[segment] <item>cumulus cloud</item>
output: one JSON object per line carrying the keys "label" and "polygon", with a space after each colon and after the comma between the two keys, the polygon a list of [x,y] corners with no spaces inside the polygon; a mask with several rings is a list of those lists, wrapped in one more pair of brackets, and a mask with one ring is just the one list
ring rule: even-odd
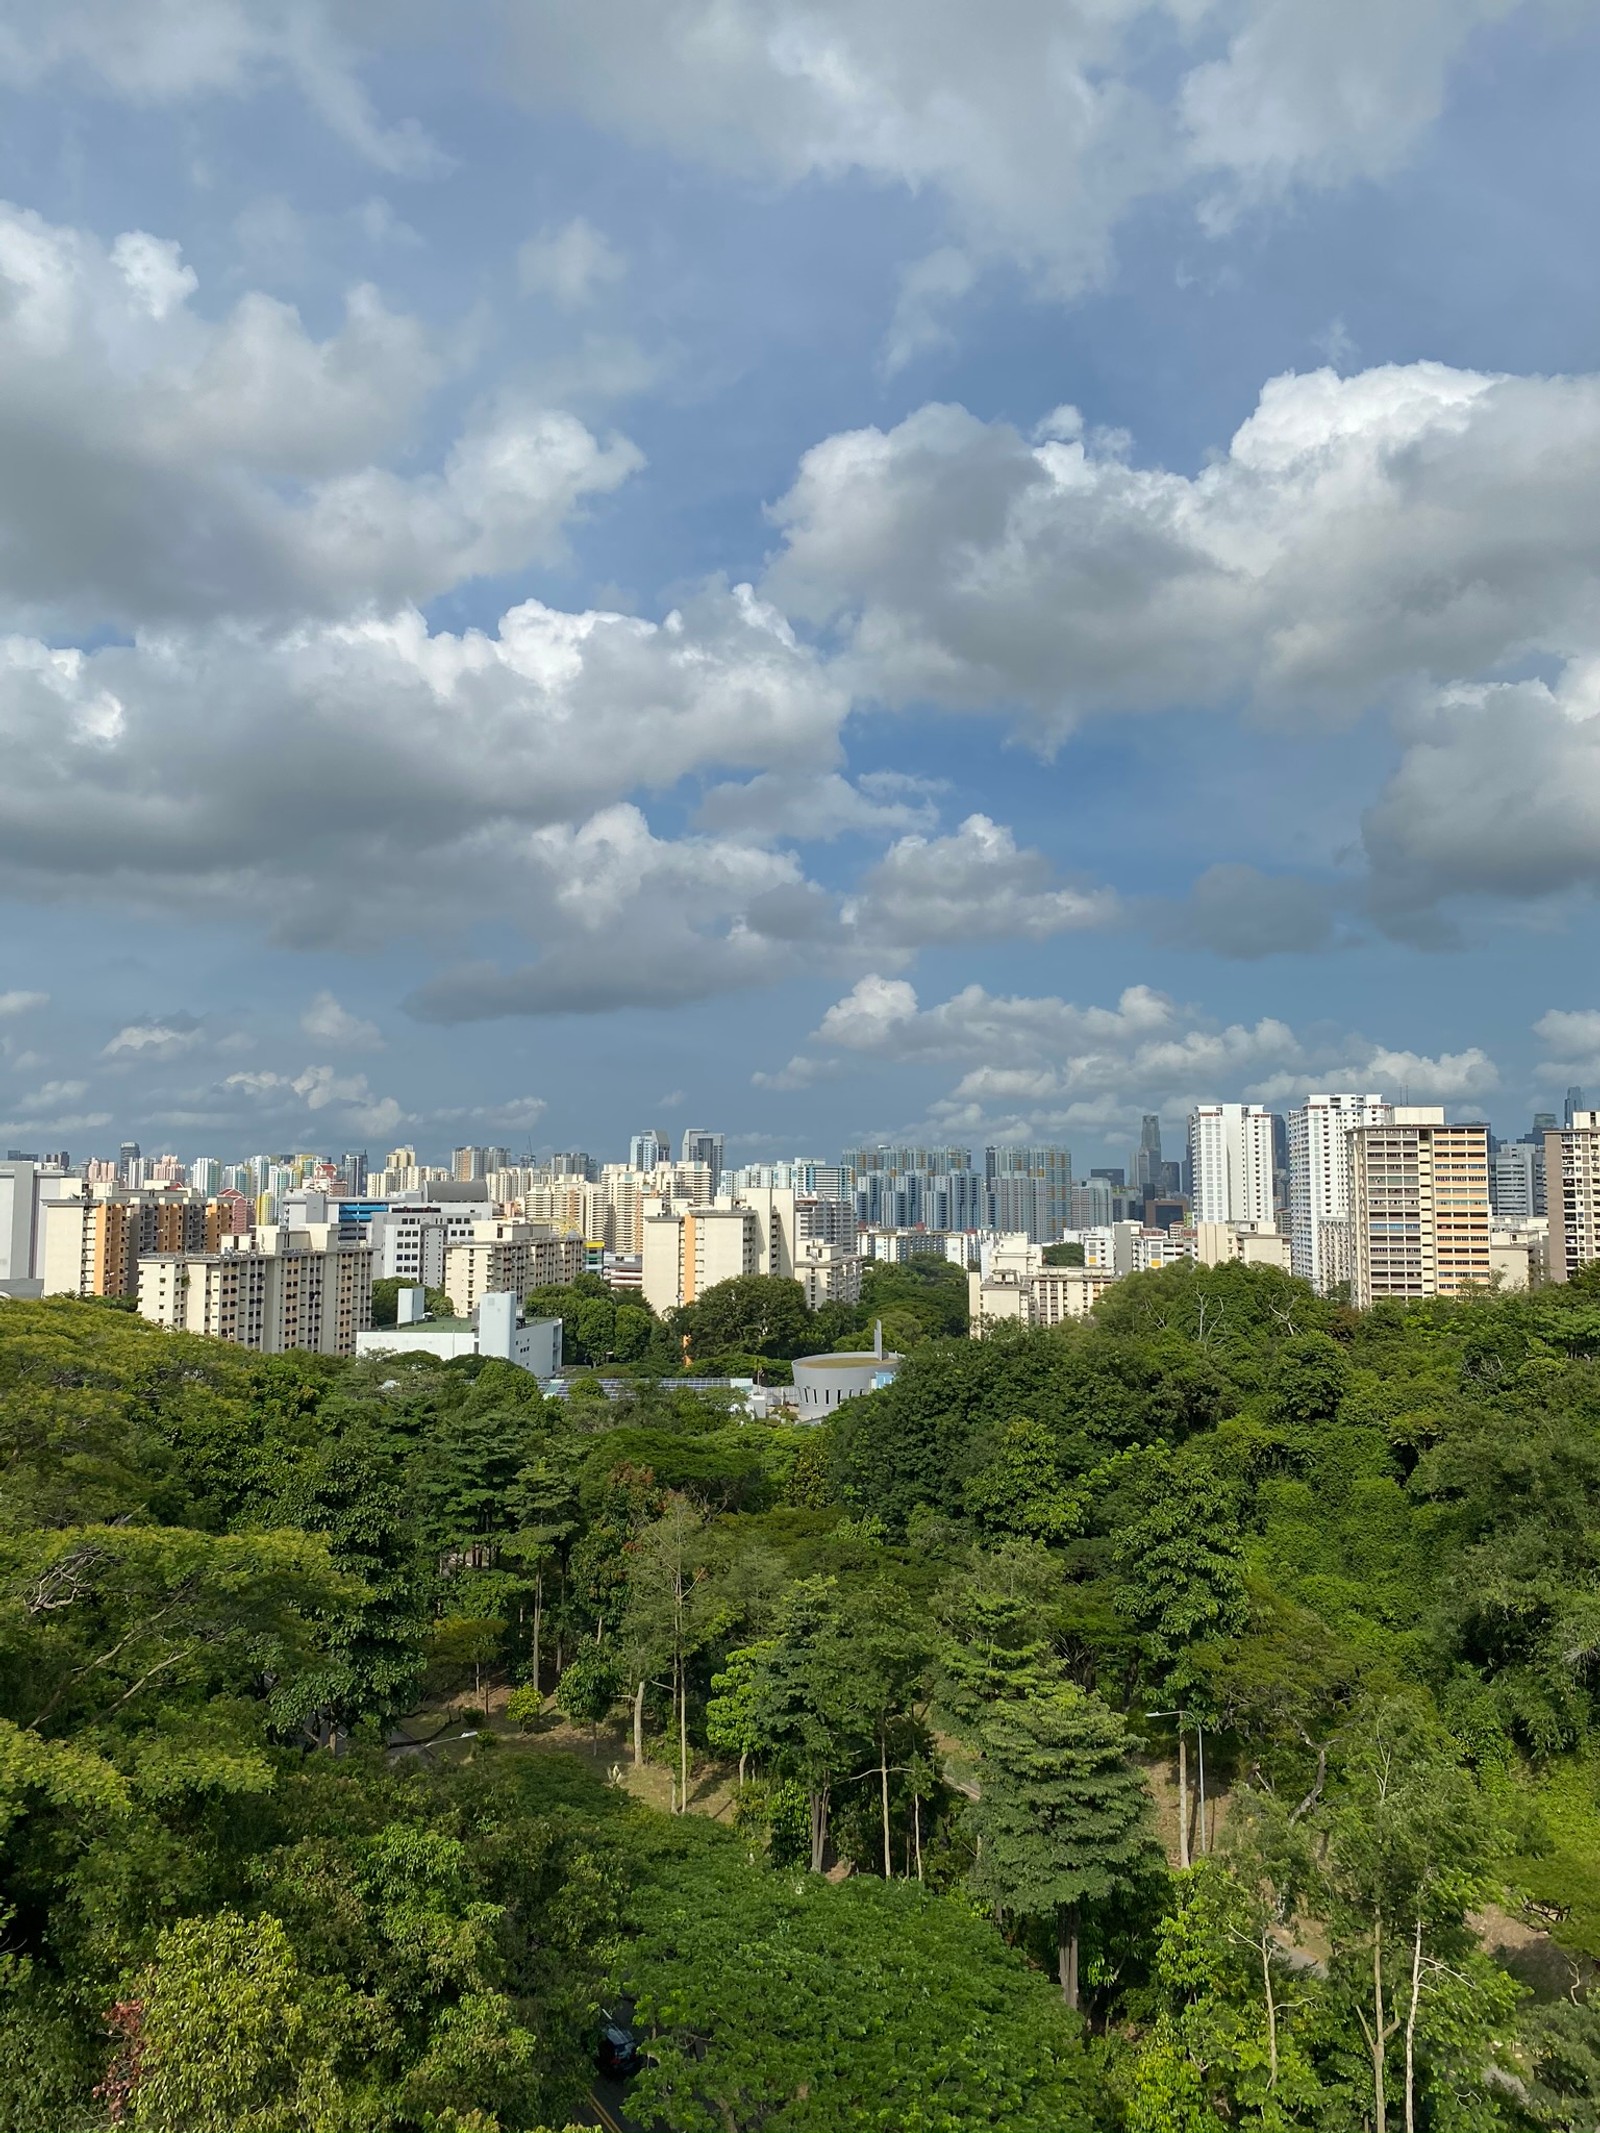
{"label": "cumulus cloud", "polygon": [[326,1113],[346,1129],[376,1135],[392,1134],[405,1116],[395,1097],[374,1095],[364,1074],[342,1074],[329,1064],[317,1064],[292,1075],[266,1070],[239,1072],[226,1076],[217,1093],[233,1111],[247,1104],[263,1117],[310,1116]]}
{"label": "cumulus cloud", "polygon": [[547,228],[525,242],[518,252],[518,276],[524,292],[547,295],[562,308],[575,309],[592,302],[601,289],[622,279],[627,270],[625,257],[581,214],[559,227]]}
{"label": "cumulus cloud", "polygon": [[[415,610],[271,635],[235,629],[181,632],[86,653],[23,639],[0,640],[0,885],[20,892],[90,895],[240,916],[287,939],[370,938],[396,929],[483,916],[482,882],[498,880],[506,908],[559,880],[543,830],[580,823],[637,789],[661,789],[711,764],[812,773],[833,760],[849,698],[775,612],[744,589],[712,589],[659,624],[607,612],[561,613],[531,601],[506,613],[495,634],[431,632]],[[57,833],[62,808],[69,808],[80,833],[66,841]]]}
{"label": "cumulus cloud", "polygon": [[740,842],[656,838],[639,809],[626,803],[603,811],[577,827],[552,826],[527,839],[526,854],[542,874],[550,945],[538,962],[507,970],[483,962],[450,970],[428,981],[404,1004],[423,1020],[453,1022],[526,1014],[598,1013],[631,1004],[670,1006],[765,983],[793,968],[789,948],[828,928],[826,900],[807,883],[794,857]]}
{"label": "cumulus cloud", "polygon": [[467,578],[559,555],[564,524],[585,498],[615,490],[642,462],[625,439],[598,440],[574,415],[510,398],[481,407],[435,471],[400,476],[381,461],[404,446],[444,367],[420,324],[388,310],[370,287],[351,290],[341,326],[323,341],[310,336],[294,308],[253,291],[217,321],[192,306],[198,280],[172,241],[135,230],[111,243],[0,204],[0,448],[10,475],[0,494],[0,588],[14,610],[58,627],[182,625],[210,617],[293,618],[427,599]]}
{"label": "cumulus cloud", "polygon": [[975,0],[592,0],[581,8],[534,0],[510,13],[508,82],[539,101],[573,103],[601,126],[703,163],[786,183],[851,175],[941,194],[963,246],[1020,260],[1045,286],[1071,292],[1104,271],[1115,226],[1140,199],[1199,188],[1208,223],[1217,227],[1238,204],[1391,170],[1438,115],[1452,66],[1478,26],[1508,11],[1509,0],[1427,0],[1395,9],[1375,0],[1319,10],[1288,0],[1101,0],[1092,8],[1064,9],[1053,0],[1015,0],[1002,11]]}
{"label": "cumulus cloud", "polygon": [[33,1011],[48,1004],[51,995],[45,992],[14,989],[0,993],[0,1019]]}
{"label": "cumulus cloud", "polygon": [[1465,894],[1538,899],[1574,889],[1600,889],[1600,656],[1572,660],[1553,686],[1540,681],[1462,685],[1441,692],[1402,720],[1404,751],[1398,766],[1364,819],[1364,840],[1373,867],[1375,900],[1393,927],[1403,931],[1442,899]]}
{"label": "cumulus cloud", "polygon": [[1074,410],[1058,410],[1035,439],[952,406],[926,406],[892,430],[841,433],[812,448],[774,517],[784,537],[767,585],[790,610],[838,631],[853,684],[894,704],[925,699],[957,709],[1012,709],[1045,742],[1092,713],[1253,701],[1265,713],[1345,717],[1535,652],[1575,656],[1594,644],[1600,548],[1589,501],[1600,472],[1600,378],[1495,377],[1421,362],[1340,377],[1330,370],[1272,379],[1226,451],[1194,477],[1131,464],[1126,440],[1087,437]]}
{"label": "cumulus cloud", "polygon": [[380,1049],[384,1040],[376,1024],[352,1014],[342,1006],[331,992],[325,989],[317,994],[300,1018],[300,1026],[305,1035],[317,1042],[337,1048],[362,1049]]}
{"label": "cumulus cloud", "polygon": [[844,920],[865,943],[883,942],[906,950],[941,943],[1006,938],[1044,939],[1060,932],[1104,925],[1118,915],[1118,901],[1109,890],[1056,884],[1053,867],[1041,852],[1017,847],[1012,831],[982,814],[972,814],[949,836],[933,839],[920,834],[901,838],[865,876],[858,892],[845,905]]}
{"label": "cumulus cloud", "polygon": [[1224,1098],[1283,1104],[1299,1101],[1313,1085],[1408,1090],[1414,1100],[1473,1101],[1499,1086],[1496,1064],[1480,1049],[1433,1056],[1379,1046],[1355,1033],[1298,1032],[1277,1017],[1223,1025],[1145,985],[1126,987],[1114,1007],[1086,1006],[1051,996],[998,996],[975,984],[926,1009],[908,980],[867,975],[828,1010],[814,1036],[833,1051],[832,1061],[805,1060],[815,1071],[846,1054],[898,1064],[948,1062],[964,1068],[952,1089],[929,1109],[929,1121],[949,1133],[1101,1131],[1126,1124],[1143,1110]]}

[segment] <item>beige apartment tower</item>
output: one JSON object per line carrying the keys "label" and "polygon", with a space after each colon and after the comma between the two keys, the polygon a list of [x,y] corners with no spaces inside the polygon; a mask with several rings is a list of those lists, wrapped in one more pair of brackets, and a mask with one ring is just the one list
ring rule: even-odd
{"label": "beige apartment tower", "polygon": [[1487,1125],[1447,1125],[1442,1108],[1396,1106],[1386,1122],[1352,1128],[1349,1133],[1348,1207],[1351,1302],[1360,1309],[1386,1298],[1404,1301],[1459,1294],[1474,1287],[1488,1288],[1491,1276]]}
{"label": "beige apartment tower", "polygon": [[1545,1133],[1544,1144],[1549,1227],[1548,1278],[1553,1282],[1568,1282],[1584,1264],[1600,1259],[1600,1110],[1574,1110],[1570,1127]]}

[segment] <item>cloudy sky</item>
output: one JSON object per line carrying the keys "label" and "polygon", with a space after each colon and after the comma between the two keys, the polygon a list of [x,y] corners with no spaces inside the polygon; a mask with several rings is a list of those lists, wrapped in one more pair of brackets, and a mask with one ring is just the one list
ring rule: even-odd
{"label": "cloudy sky", "polygon": [[390,0],[0,0],[0,1139],[87,1153],[124,1138],[195,1153],[483,1139],[614,1153],[644,1125],[722,1127],[746,1160],[898,1133],[1067,1139],[1081,1166],[1120,1158],[1141,1110],[1241,1095],[1285,1106],[1316,1085],[1404,1090],[1519,1132],[1572,1081],[1600,1081],[1600,303],[1594,278],[1600,19],[1566,0]]}

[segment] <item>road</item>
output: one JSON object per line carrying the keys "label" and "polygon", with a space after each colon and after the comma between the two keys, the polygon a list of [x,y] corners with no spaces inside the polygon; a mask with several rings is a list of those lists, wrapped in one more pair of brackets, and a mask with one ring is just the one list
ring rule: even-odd
{"label": "road", "polygon": [[621,2108],[625,2091],[623,2084],[600,2077],[596,2081],[584,2108],[587,2122],[609,2133],[641,2133],[636,2121],[630,2120]]}

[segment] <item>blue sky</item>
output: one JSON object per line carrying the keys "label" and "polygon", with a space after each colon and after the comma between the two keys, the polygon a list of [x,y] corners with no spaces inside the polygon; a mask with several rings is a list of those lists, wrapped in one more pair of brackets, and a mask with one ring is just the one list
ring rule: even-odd
{"label": "blue sky", "polygon": [[382,12],[329,0],[0,0],[0,1139],[85,1153],[128,1136],[181,1153],[491,1140],[615,1153],[643,1125],[720,1127],[751,1158],[900,1133],[1066,1139],[1082,1166],[1121,1157],[1143,1111],[1243,1095],[1286,1107],[1312,1086],[1401,1089],[1519,1132],[1572,1081],[1600,1081],[1600,1007],[1588,948],[1600,858],[1600,362],[1592,266],[1600,23],[1564,1],[1020,0],[1002,12],[965,0],[412,0]]}

